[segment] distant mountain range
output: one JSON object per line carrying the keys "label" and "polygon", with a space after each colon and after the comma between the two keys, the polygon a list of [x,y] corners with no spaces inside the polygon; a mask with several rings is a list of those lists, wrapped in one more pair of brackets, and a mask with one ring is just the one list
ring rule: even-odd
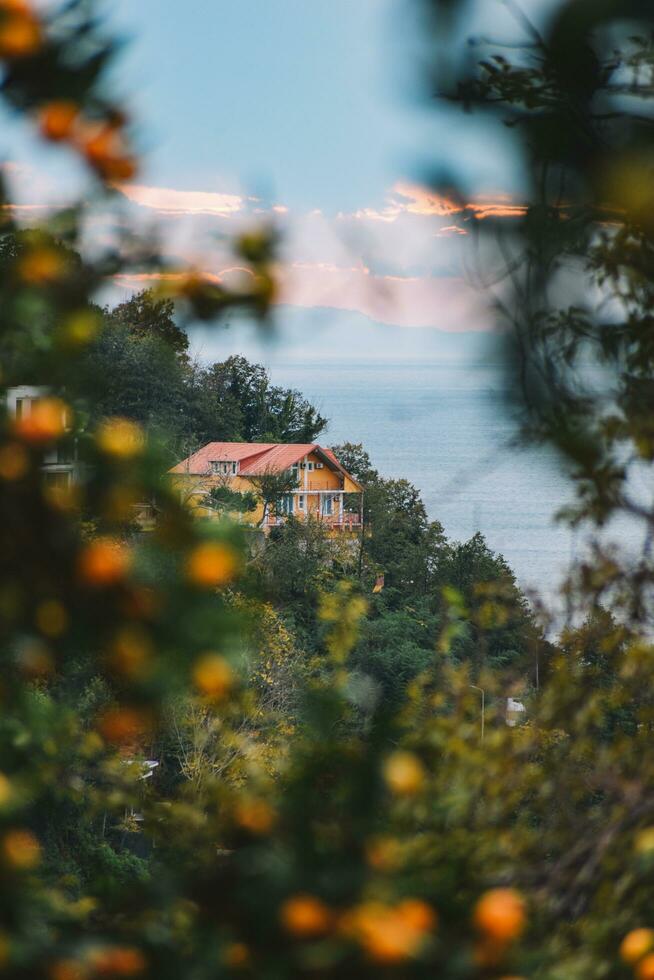
{"label": "distant mountain range", "polygon": [[324,308],[302,309],[295,307],[280,307],[276,309],[272,331],[235,318],[213,328],[197,327],[191,330],[191,342],[194,353],[203,363],[220,360],[239,352],[252,360],[270,365],[277,363],[320,361],[352,361],[361,362],[397,360],[423,360],[440,362],[475,363],[499,360],[499,340],[492,331],[452,332],[431,328],[399,327],[376,322],[358,313]]}

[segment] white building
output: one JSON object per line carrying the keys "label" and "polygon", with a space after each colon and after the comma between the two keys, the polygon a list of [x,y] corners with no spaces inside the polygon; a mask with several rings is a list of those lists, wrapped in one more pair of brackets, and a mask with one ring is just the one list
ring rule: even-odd
{"label": "white building", "polygon": [[[42,469],[47,483],[57,486],[67,487],[78,480],[80,476],[81,465],[78,460],[77,448],[76,444],[72,447],[68,445],[60,445],[48,450],[44,455]],[[48,395],[48,389],[43,386],[23,385],[9,388],[7,392],[7,407],[10,417],[17,419],[29,417],[36,402]]]}
{"label": "white building", "polygon": [[524,704],[520,700],[510,697],[508,697],[506,705],[506,724],[511,727],[515,727],[520,722],[526,719],[526,709]]}

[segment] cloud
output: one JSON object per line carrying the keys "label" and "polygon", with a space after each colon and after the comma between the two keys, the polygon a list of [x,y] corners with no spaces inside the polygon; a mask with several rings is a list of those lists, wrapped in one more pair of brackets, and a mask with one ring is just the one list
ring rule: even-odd
{"label": "cloud", "polygon": [[[460,243],[467,234],[463,223],[470,209],[480,214],[514,211],[510,200],[498,197],[473,204],[457,203],[418,185],[400,182],[389,191],[386,206],[331,216],[319,210],[298,213],[281,204],[251,207],[249,198],[235,195],[134,186],[124,189],[130,201],[155,211],[161,220],[160,231],[172,263],[190,263],[216,281],[223,281],[232,266],[224,239],[216,238],[216,221],[238,219],[238,228],[265,216],[282,224],[281,249],[277,269],[279,305],[303,308],[329,308],[357,312],[383,323],[410,327],[436,327],[448,331],[485,329],[489,321],[480,295],[465,281]],[[123,288],[140,289],[157,280],[156,274],[121,278],[117,281]],[[168,273],[164,278],[172,280],[176,273]],[[167,224],[173,214],[174,224]]]}
{"label": "cloud", "polygon": [[[451,332],[486,329],[488,320],[480,296],[461,277],[428,277],[422,276],[376,275],[363,265],[342,267],[329,263],[298,263],[279,266],[277,305],[305,308],[328,308],[360,313],[378,322],[405,327],[434,327]],[[153,273],[123,274],[113,277],[116,285],[135,291],[163,283],[179,282],[185,277],[182,273]],[[202,273],[208,280],[219,283],[228,282],[236,274],[245,274],[246,268],[230,266],[215,272]]]}
{"label": "cloud", "polygon": [[29,212],[48,212],[65,208],[65,205],[42,204],[10,204],[4,203],[0,205],[0,210],[5,211],[14,212],[18,214],[24,213],[29,214]]}
{"label": "cloud", "polygon": [[[278,268],[278,303],[301,308],[331,308],[361,313],[379,322],[404,326],[437,327],[449,331],[484,329],[490,318],[484,312],[482,297],[469,285],[464,275],[464,250],[470,218],[511,217],[524,213],[524,208],[505,194],[486,195],[470,202],[458,201],[415,183],[400,181],[390,188],[382,204],[332,216],[319,209],[297,212],[282,202],[267,203],[241,193],[179,189],[141,184],[122,185],[119,190],[129,210],[121,218],[131,227],[153,237],[173,271],[189,266],[204,272],[210,280],[242,287],[244,271],[236,267],[230,246],[234,233],[262,220],[275,223],[282,231]],[[13,207],[26,221],[37,220],[46,198],[60,203],[61,195],[40,195],[35,174],[9,162],[4,168],[6,176],[22,191]],[[111,211],[88,211],[86,240],[95,248],[112,239]],[[117,276],[113,285],[124,290],[135,290],[179,278],[181,271]],[[30,185],[33,192],[31,199],[25,192]]]}
{"label": "cloud", "polygon": [[[422,218],[451,218],[458,215],[465,217],[471,215],[480,220],[490,217],[515,217],[525,214],[525,206],[512,202],[508,195],[503,194],[491,195],[482,195],[470,202],[458,201],[440,194],[422,185],[399,181],[392,188],[388,196],[386,206],[381,209],[365,208],[357,211],[350,215],[342,214],[338,216],[342,219],[353,218],[360,221],[373,221],[393,223],[407,215]],[[451,225],[440,230],[452,231],[455,226]]]}
{"label": "cloud", "polygon": [[166,215],[216,215],[222,217],[232,216],[244,210],[246,199],[239,195],[217,192],[177,190],[170,188],[131,184],[124,184],[119,187],[120,192],[132,202]]}
{"label": "cloud", "polygon": [[357,312],[385,324],[409,327],[437,327],[446,331],[487,330],[488,321],[480,295],[460,277],[376,275],[364,265],[340,267],[323,263],[314,265],[297,263],[280,270],[280,287],[278,300],[279,304],[309,308],[324,307]]}

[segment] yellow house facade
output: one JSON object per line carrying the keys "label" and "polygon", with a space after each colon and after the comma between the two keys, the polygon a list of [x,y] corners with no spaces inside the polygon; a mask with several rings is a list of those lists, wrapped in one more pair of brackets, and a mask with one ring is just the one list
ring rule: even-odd
{"label": "yellow house facade", "polygon": [[[185,502],[206,517],[214,512],[209,503],[212,487],[226,487],[239,493],[252,492],[258,496],[256,509],[246,513],[243,519],[249,524],[260,526],[266,531],[282,523],[290,516],[303,520],[311,518],[321,521],[335,531],[360,529],[362,525],[362,487],[342,466],[332,451],[315,444],[243,443],[211,442],[179,463],[170,472],[176,488]],[[288,473],[297,486],[266,507],[260,496],[261,488],[258,481],[266,475]]]}

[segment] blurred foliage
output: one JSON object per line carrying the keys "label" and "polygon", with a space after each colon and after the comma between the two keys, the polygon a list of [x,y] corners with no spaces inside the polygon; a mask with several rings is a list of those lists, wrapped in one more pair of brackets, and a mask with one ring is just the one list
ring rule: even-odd
{"label": "blurred foliage", "polygon": [[[84,209],[72,209],[41,228],[18,228],[7,200],[0,243],[0,336],[4,384],[37,383],[48,390],[30,413],[0,418],[0,975],[41,980],[92,980],[96,978],[339,977],[544,978],[562,980],[653,975],[654,774],[648,754],[652,725],[649,552],[631,573],[606,554],[583,566],[568,590],[585,619],[550,645],[502,557],[492,554],[479,534],[464,544],[448,542],[409,482],[380,478],[361,446],[340,446],[341,460],[365,486],[367,531],[332,539],[318,522],[287,520],[262,545],[260,533],[222,519],[194,520],[165,476],[181,437],[313,439],[325,422],[299,394],[272,388],[263,369],[236,358],[203,373],[188,362],[183,325],[240,306],[263,316],[274,296],[274,234],[256,228],[234,244],[251,273],[249,291],[235,293],[196,270],[170,272],[147,241],[88,255],[83,247]],[[575,123],[543,130],[558,135],[555,164],[576,176],[560,209],[527,212],[523,236],[537,223],[532,262],[547,245],[550,223],[565,229],[570,257],[581,255],[589,275],[626,250],[602,284],[624,284],[633,330],[609,324],[626,342],[604,348],[629,371],[608,415],[566,387],[558,405],[548,386],[560,372],[545,372],[532,421],[572,454],[581,470],[584,512],[601,518],[627,501],[626,460],[607,462],[621,445],[647,459],[647,222],[635,204],[604,212],[595,234],[577,253],[576,188],[595,186],[585,169],[603,153],[585,123],[593,89],[611,81],[583,31],[603,32],[612,4],[563,3],[551,23],[555,72],[542,57],[507,73],[497,92],[527,116],[574,101]],[[90,1],[70,0],[42,11],[23,0],[0,0],[2,94],[49,142],[61,143],[87,164],[99,198],[110,207],[114,185],[138,172],[138,130],[107,89],[106,72],[116,49]],[[547,270],[533,279],[534,303],[502,302],[543,328],[534,346],[546,355],[583,322],[595,333],[590,312],[559,311],[542,320]],[[162,271],[164,287],[108,311],[97,304],[107,277],[144,269]],[[80,461],[79,480],[51,482],[42,465],[55,452]],[[648,77],[648,46],[640,38],[620,79]],[[178,429],[166,415],[173,396],[188,404],[189,427]],[[524,699],[526,721],[513,727],[505,722],[508,695]],[[483,64],[464,92],[491,92]],[[154,500],[157,516],[147,530],[134,513]],[[628,105],[606,127],[628,135]],[[381,571],[388,579],[381,593],[370,592]],[[448,17],[466,5],[449,0]],[[632,21],[648,11],[633,3]]]}
{"label": "blurred foliage", "polygon": [[[506,343],[507,396],[521,415],[525,439],[550,442],[559,450],[577,489],[577,501],[560,516],[575,526],[629,528],[643,546],[619,549],[600,535],[570,575],[565,590],[570,625],[541,675],[537,720],[549,743],[536,753],[538,780],[533,800],[548,796],[547,756],[564,762],[548,779],[556,800],[549,815],[529,815],[545,849],[526,858],[514,839],[515,867],[529,868],[554,931],[529,960],[533,975],[550,977],[654,975],[649,932],[634,930],[621,948],[623,968],[614,963],[619,931],[648,925],[643,900],[652,873],[645,845],[653,800],[651,758],[644,744],[652,723],[648,667],[652,653],[654,499],[652,495],[654,380],[652,235],[654,138],[654,11],[650,2],[555,0],[541,7],[513,0],[497,5],[505,35],[492,29],[488,6],[461,0],[419,0],[431,32],[429,91],[443,105],[464,109],[468,136],[482,141],[492,129],[507,147],[504,207],[466,211],[460,227],[470,234],[468,256],[474,280],[487,292]],[[479,197],[484,191],[443,172],[436,158],[434,187],[455,205]],[[579,840],[566,836],[561,820],[573,827],[582,812],[589,822],[579,826]],[[569,786],[570,765],[577,768],[579,784]]]}

